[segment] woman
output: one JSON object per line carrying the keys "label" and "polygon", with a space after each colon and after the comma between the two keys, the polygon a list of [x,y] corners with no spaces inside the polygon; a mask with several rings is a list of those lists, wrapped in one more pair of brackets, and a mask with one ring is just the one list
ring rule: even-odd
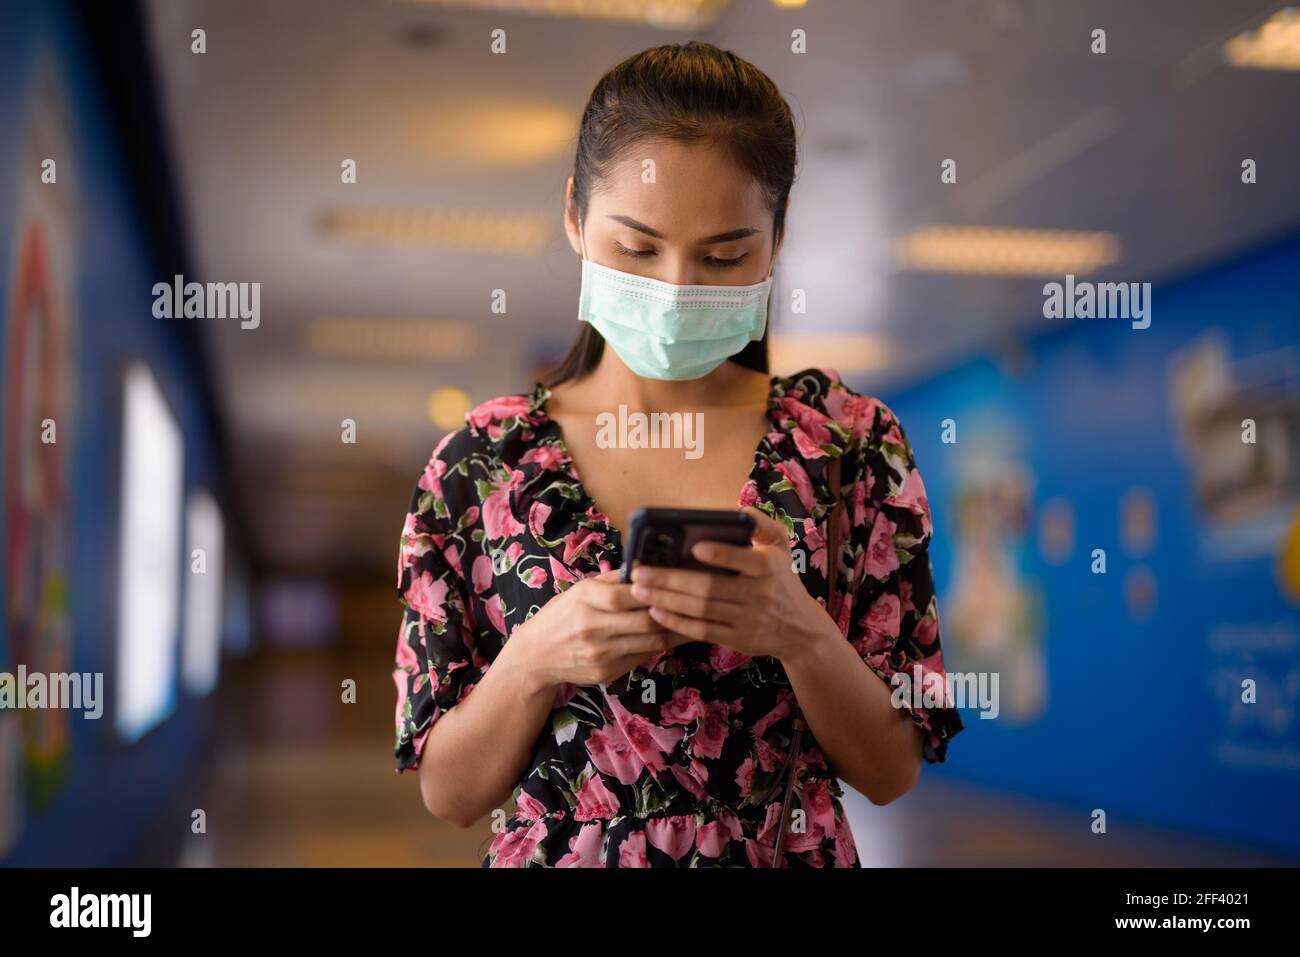
{"label": "woman", "polygon": [[[837,776],[882,805],[913,786],[923,760],[940,761],[962,721],[947,700],[895,694],[894,677],[944,673],[929,558],[930,512],[907,440],[888,407],[844,387],[833,372],[811,370],[786,379],[767,375],[767,295],[795,170],[795,136],[789,107],[769,79],[749,63],[705,43],[649,49],[617,66],[598,83],[585,111],[566,199],[565,230],[583,265],[579,340],[546,385],[484,403],[438,445],[413,495],[402,537],[398,588],[406,609],[397,647],[397,770],[417,769],[427,810],[467,828],[490,813],[497,828],[483,866],[859,866]],[[630,511],[646,506],[746,509],[758,520],[752,547],[701,544],[695,557],[739,575],[637,567],[632,584],[619,583],[622,537]],[[677,412],[704,423],[701,455],[670,447],[613,448],[598,425],[622,405],[628,413]],[[784,796],[793,770],[790,824],[783,828]],[[832,511],[838,516],[838,548],[828,556]]]}

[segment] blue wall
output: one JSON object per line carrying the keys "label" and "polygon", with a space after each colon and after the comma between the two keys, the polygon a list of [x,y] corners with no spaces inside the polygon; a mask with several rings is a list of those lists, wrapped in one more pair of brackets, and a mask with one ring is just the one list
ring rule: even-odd
{"label": "blue wall", "polygon": [[23,135],[33,83],[43,65],[51,67],[69,111],[76,161],[59,164],[59,184],[44,189],[75,188],[77,225],[77,394],[70,484],[74,495],[71,569],[73,642],[72,671],[105,673],[105,716],[96,722],[72,713],[69,773],[53,804],[41,815],[32,814],[5,864],[116,864],[132,862],[151,828],[182,835],[189,821],[181,790],[202,760],[203,704],[177,688],[173,713],[138,742],[124,744],[113,737],[115,601],[113,570],[117,564],[121,369],[128,360],[142,359],[151,367],[185,435],[186,489],[212,484],[211,433],[197,385],[198,371],[189,366],[174,330],[151,316],[151,287],[158,277],[131,195],[112,126],[88,66],[90,60],[71,14],[62,4],[6,4],[0,43],[0,187],[0,302],[8,303],[20,197],[25,184],[40,173],[22,161]]}
{"label": "blue wall", "polygon": [[[1207,332],[1218,331],[1233,360],[1289,349],[1291,409],[1300,409],[1300,295],[1300,238],[1293,238],[1155,290],[1152,325],[1139,331],[1123,320],[1073,319],[1030,340],[1015,372],[993,357],[976,358],[907,390],[882,396],[896,410],[914,447],[935,515],[934,563],[946,636],[960,541],[958,494],[970,459],[1007,457],[1024,463],[1033,479],[1029,534],[1010,540],[1006,551],[1022,582],[1040,596],[1034,631],[1046,664],[1046,702],[1035,718],[985,720],[965,711],[966,731],[954,741],[944,773],[1106,812],[1111,822],[1136,819],[1196,829],[1251,843],[1300,848],[1300,651],[1300,608],[1287,599],[1277,577],[1277,543],[1240,558],[1225,554],[1247,540],[1248,524],[1216,536],[1194,499],[1190,463],[1178,447],[1169,375],[1172,354]],[[1118,518],[1121,499],[1134,486],[1146,487],[1156,504],[1156,540],[1149,555],[1126,555]],[[1049,563],[1038,544],[1036,527],[1045,501],[1062,497],[1074,511],[1075,546],[1062,564]],[[1155,583],[1156,602],[1148,617],[1130,615],[1123,582],[1136,566],[1145,566]],[[1224,692],[1225,674],[1230,682],[1251,675],[1259,681],[1259,710],[1234,709]],[[973,657],[945,636],[947,670],[963,670]],[[1107,574],[1092,574],[1092,549],[1106,550]],[[955,421],[957,442],[942,442],[942,421]],[[1235,635],[1245,640],[1234,651],[1211,643]],[[1300,513],[1294,497],[1285,509],[1295,523]]]}

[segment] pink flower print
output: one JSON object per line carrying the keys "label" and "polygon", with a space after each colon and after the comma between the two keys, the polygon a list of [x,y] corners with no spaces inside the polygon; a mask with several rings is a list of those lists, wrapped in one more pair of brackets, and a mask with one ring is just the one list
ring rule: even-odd
{"label": "pink flower print", "polygon": [[721,858],[732,839],[739,840],[743,838],[743,831],[734,815],[724,812],[719,812],[717,819],[698,827],[696,833],[696,845],[702,856],[713,858]]}
{"label": "pink flower print", "polygon": [[713,645],[710,652],[710,664],[718,673],[724,673],[742,666],[748,662],[751,656],[737,650],[721,645]]}
{"label": "pink flower print", "polygon": [[501,595],[495,594],[490,597],[485,604],[485,609],[490,621],[497,632],[504,636],[506,635],[506,627],[505,623]]}
{"label": "pink flower print", "polygon": [[547,829],[544,820],[538,820],[526,829],[520,827],[508,828],[500,833],[493,842],[489,852],[495,852],[491,867],[496,868],[524,867],[530,862],[539,843],[545,838]]}
{"label": "pink flower print", "polygon": [[675,690],[671,700],[664,704],[661,710],[661,720],[666,724],[689,724],[704,714],[704,706],[698,689],[690,687],[683,687]]}
{"label": "pink flower print", "polygon": [[631,832],[619,847],[619,868],[649,868],[649,864],[646,853],[646,834],[642,831]]}
{"label": "pink flower print", "polygon": [[707,704],[704,715],[697,729],[690,737],[690,745],[692,753],[699,758],[717,758],[721,756],[724,743],[730,732],[730,710],[725,703],[715,701]]}
{"label": "pink flower print", "polygon": [[490,589],[493,581],[492,560],[486,555],[481,555],[476,557],[472,565],[472,584],[476,594],[482,594]]}
{"label": "pink flower print", "polygon": [[831,434],[826,424],[831,421],[826,415],[793,397],[787,396],[780,400],[781,409],[797,424],[796,437],[800,431],[804,433],[814,445],[828,444],[831,440]]}
{"label": "pink flower print", "polygon": [[525,527],[514,516],[510,506],[510,491],[516,487],[522,478],[522,473],[515,470],[510,480],[495,485],[496,491],[492,492],[483,502],[483,524],[487,539],[494,541],[515,536],[521,534]]}
{"label": "pink flower print", "polygon": [[[804,537],[804,548],[812,553],[808,557],[808,566],[817,569],[824,577],[827,573],[827,543],[821,529],[811,517],[803,521]],[[828,517],[828,521],[832,520]]]}
{"label": "pink flower print", "polygon": [[740,763],[735,776],[735,781],[742,797],[750,797],[753,793],[753,777],[755,770],[755,765],[752,758],[747,757]]}
{"label": "pink flower print", "polygon": [[537,463],[541,469],[548,471],[559,471],[563,469],[565,457],[562,451],[554,444],[547,444],[530,448],[520,459],[521,464],[532,463]]}
{"label": "pink flower print", "polygon": [[592,774],[583,784],[577,793],[578,806],[575,813],[575,819],[583,821],[597,819],[610,819],[620,814],[620,803],[618,797],[607,788],[599,774]]}
{"label": "pink flower print", "polygon": [[522,792],[516,801],[517,809],[517,815],[523,820],[534,821],[543,817],[547,809],[541,802],[526,792]]}
{"label": "pink flower print", "polygon": [[759,769],[766,773],[771,773],[785,765],[785,751],[781,748],[773,745],[765,739],[758,739],[755,743],[755,752]]}
{"label": "pink flower print", "polygon": [[608,725],[603,728],[592,732],[587,739],[587,749],[592,762],[600,771],[613,777],[624,785],[635,784],[645,766],[644,762],[617,725]]}
{"label": "pink flower print", "polygon": [[794,488],[797,496],[804,509],[811,513],[815,505],[815,496],[810,479],[806,471],[800,463],[794,460],[779,462],[776,467]]}
{"label": "pink flower print", "polygon": [[696,834],[696,820],[694,815],[680,815],[676,816],[652,818],[645,822],[645,832],[650,844],[670,857],[675,861],[679,860],[693,848]]}
{"label": "pink flower print", "polygon": [[883,513],[878,513],[871,534],[866,553],[865,571],[876,579],[884,579],[899,568],[899,563],[895,549],[894,538],[897,528],[896,524],[888,519]]}
{"label": "pink flower print", "polygon": [[448,590],[447,582],[441,578],[435,579],[429,571],[425,571],[414,579],[408,587],[405,596],[410,606],[422,615],[434,622],[445,622],[447,618],[444,604]]}
{"label": "pink flower print", "polygon": [[922,518],[922,531],[925,536],[931,534],[931,515],[929,503],[919,470],[910,469],[901,486],[895,494],[885,499],[884,503],[907,509]]}
{"label": "pink flower print", "polygon": [[576,582],[580,580],[580,576],[574,574],[568,567],[551,556],[549,559],[549,564],[552,576],[556,582]]}
{"label": "pink flower print", "polygon": [[629,712],[615,696],[607,698],[614,718],[614,726],[621,729],[630,747],[634,750],[645,766],[654,773],[666,768],[665,754],[673,750],[685,734],[680,728],[665,728],[651,722],[641,715]]}
{"label": "pink flower print", "polygon": [[580,867],[590,868],[602,866],[600,855],[604,834],[604,825],[597,820],[582,825],[577,834],[570,838],[568,846],[569,851],[559,859],[556,866],[565,868]]}
{"label": "pink flower print", "polygon": [[447,463],[439,458],[439,454],[443,446],[452,433],[448,433],[433,454],[425,468],[417,484],[421,490],[432,492],[436,495],[442,496],[440,479],[447,471]]}
{"label": "pink flower print", "polygon": [[806,433],[801,430],[796,429],[793,433],[796,448],[802,457],[806,459],[813,459],[826,456],[825,451],[810,439]]}
{"label": "pink flower print", "polygon": [[582,527],[570,533],[564,537],[564,547],[563,560],[565,564],[570,564],[580,556],[584,555],[592,548],[604,543],[604,535],[586,527]]}
{"label": "pink flower print", "polygon": [[937,639],[939,628],[938,608],[936,604],[932,608],[933,614],[924,614],[918,619],[913,631],[914,640],[920,647],[927,647],[934,643]]}
{"label": "pink flower print", "polygon": [[852,439],[863,439],[874,426],[877,412],[883,405],[874,397],[865,395],[847,396],[836,419],[849,434]]}
{"label": "pink flower print", "polygon": [[901,621],[901,606],[898,596],[888,593],[880,595],[859,622],[859,626],[865,630],[865,636],[859,649],[860,653],[875,653],[888,650],[894,643],[898,635]]}
{"label": "pink flower print", "polygon": [[528,411],[529,399],[525,396],[506,396],[493,399],[476,406],[467,415],[467,421],[477,429],[515,417],[525,416]]}
{"label": "pink flower print", "polygon": [[458,547],[454,540],[447,539],[442,549],[444,557],[451,568],[455,571],[457,575],[463,577],[460,552]]}
{"label": "pink flower print", "polygon": [[538,502],[534,502],[529,511],[528,523],[531,533],[536,537],[541,537],[544,533],[545,524],[551,513],[551,506]]}

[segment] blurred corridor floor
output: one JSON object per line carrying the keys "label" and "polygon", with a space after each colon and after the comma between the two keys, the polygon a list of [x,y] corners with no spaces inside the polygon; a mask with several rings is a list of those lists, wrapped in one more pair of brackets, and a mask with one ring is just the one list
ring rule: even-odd
{"label": "blurred corridor floor", "polygon": [[[424,811],[415,774],[396,775],[392,759],[394,688],[381,656],[361,660],[320,652],[280,652],[231,670],[223,679],[217,711],[218,732],[206,809],[208,833],[188,838],[179,864],[198,866],[478,866],[492,836],[489,817],[468,830],[438,821]],[[909,795],[892,805],[877,808],[846,786],[845,802],[864,866],[1102,866],[1295,865],[1297,860],[1151,828],[1111,822],[1109,835],[1093,836],[1077,811],[978,788],[932,772]],[[356,704],[342,703],[342,682],[356,680]]]}

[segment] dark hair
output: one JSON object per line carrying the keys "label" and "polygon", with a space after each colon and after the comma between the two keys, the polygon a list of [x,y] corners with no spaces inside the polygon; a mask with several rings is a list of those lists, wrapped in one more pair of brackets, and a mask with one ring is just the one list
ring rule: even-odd
{"label": "dark hair", "polygon": [[[648,49],[621,62],[599,80],[584,110],[577,141],[573,198],[579,220],[584,222],[594,183],[604,177],[620,154],[635,142],[655,138],[716,145],[758,182],[774,215],[774,246],[783,232],[786,206],[796,170],[796,139],[791,110],[775,85],[763,72],[734,54],[707,43],[693,41]],[[597,365],[605,342],[591,325],[583,323],[576,340],[565,357],[546,375],[547,386],[583,377]],[[762,339],[747,346],[731,360],[761,372],[769,371],[766,329]]]}

